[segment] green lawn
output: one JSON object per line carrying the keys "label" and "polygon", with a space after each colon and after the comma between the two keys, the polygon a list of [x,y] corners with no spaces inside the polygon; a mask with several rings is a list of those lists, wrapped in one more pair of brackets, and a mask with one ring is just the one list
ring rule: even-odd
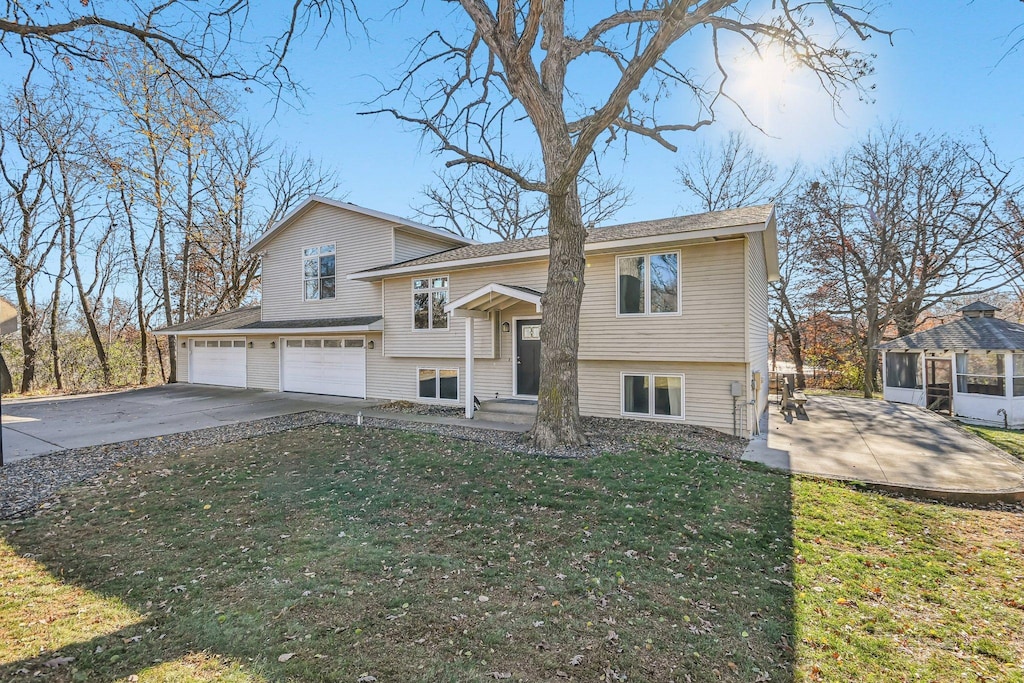
{"label": "green lawn", "polygon": [[1024,432],[1017,430],[969,425],[963,425],[965,429],[985,439],[1010,454],[1024,460]]}
{"label": "green lawn", "polygon": [[632,453],[577,461],[540,459],[422,434],[326,426],[126,465],[93,485],[77,487],[40,517],[0,526],[0,680],[141,681],[479,681],[492,680],[551,681],[1024,680],[1024,515],[907,502],[830,483],[796,480],[654,441]]}

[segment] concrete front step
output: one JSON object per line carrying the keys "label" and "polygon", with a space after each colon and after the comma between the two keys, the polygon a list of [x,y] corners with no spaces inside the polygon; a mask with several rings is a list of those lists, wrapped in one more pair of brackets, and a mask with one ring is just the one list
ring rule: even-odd
{"label": "concrete front step", "polygon": [[494,399],[483,401],[474,414],[475,419],[498,422],[506,422],[516,424],[531,424],[535,421],[537,408],[536,401],[520,399]]}

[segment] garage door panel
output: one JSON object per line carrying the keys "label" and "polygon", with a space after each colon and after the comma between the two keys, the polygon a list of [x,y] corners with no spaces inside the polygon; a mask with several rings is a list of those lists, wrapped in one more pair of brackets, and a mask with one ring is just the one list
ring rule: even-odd
{"label": "garage door panel", "polygon": [[246,384],[246,352],[244,339],[213,340],[193,340],[190,352],[190,366],[189,379],[190,383],[244,388]]}
{"label": "garage door panel", "polygon": [[334,339],[295,339],[285,340],[282,351],[282,390],[295,392],[358,397],[365,397],[365,350],[363,339]]}

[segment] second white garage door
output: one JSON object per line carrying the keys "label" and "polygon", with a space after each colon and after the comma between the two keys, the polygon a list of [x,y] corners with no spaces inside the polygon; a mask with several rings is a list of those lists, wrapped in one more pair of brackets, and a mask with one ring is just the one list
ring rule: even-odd
{"label": "second white garage door", "polygon": [[340,338],[312,339],[283,339],[281,366],[281,387],[283,391],[322,394],[365,398],[365,342],[363,338]]}

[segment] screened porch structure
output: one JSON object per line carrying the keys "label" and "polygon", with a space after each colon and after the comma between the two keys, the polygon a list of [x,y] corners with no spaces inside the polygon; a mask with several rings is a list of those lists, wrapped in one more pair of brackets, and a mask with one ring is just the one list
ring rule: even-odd
{"label": "screened porch structure", "polygon": [[958,320],[881,344],[884,394],[885,400],[917,405],[953,416],[964,421],[1016,428],[1024,427],[1024,325],[996,318],[998,308],[983,302],[976,302],[958,310],[963,316]]}

